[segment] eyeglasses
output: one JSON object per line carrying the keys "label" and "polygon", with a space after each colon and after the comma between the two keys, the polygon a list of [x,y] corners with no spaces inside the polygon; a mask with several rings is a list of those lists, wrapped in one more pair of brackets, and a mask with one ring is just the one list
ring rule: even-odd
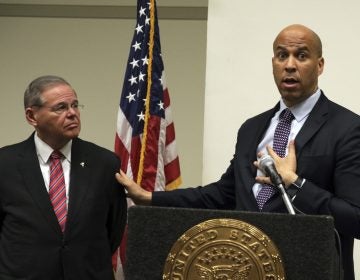
{"label": "eyeglasses", "polygon": [[51,109],[49,110],[59,115],[69,111],[70,109],[70,108],[77,112],[84,108],[84,105],[78,104],[78,102],[75,102],[71,104],[60,102],[62,103],[57,104],[53,106],[35,105],[31,105],[40,108],[43,107]]}

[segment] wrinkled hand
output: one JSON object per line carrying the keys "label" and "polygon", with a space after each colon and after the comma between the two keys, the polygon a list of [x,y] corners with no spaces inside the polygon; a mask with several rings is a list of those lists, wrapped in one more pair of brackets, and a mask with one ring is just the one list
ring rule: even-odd
{"label": "wrinkled hand", "polygon": [[[294,140],[291,140],[289,143],[287,156],[283,158],[279,157],[271,147],[269,146],[266,147],[269,155],[273,158],[275,166],[282,179],[284,183],[285,187],[287,187],[296,180],[298,176],[296,173],[297,163],[296,159],[295,146]],[[255,178],[258,183],[267,184],[272,184],[269,177],[262,176],[258,176]],[[257,160],[254,164],[259,169],[259,164]],[[258,157],[262,157],[262,153],[259,153]]]}
{"label": "wrinkled hand", "polygon": [[115,176],[117,180],[120,184],[124,186],[127,192],[127,196],[129,197],[133,200],[135,204],[140,205],[149,205],[151,202],[152,197],[152,193],[143,189],[142,187],[137,184],[132,180],[121,170],[117,174],[116,172]]}

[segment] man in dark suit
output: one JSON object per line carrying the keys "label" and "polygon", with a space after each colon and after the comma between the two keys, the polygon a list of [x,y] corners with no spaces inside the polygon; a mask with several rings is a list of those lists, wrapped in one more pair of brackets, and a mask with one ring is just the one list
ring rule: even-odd
{"label": "man in dark suit", "polygon": [[[245,211],[287,212],[279,192],[275,192],[261,208],[256,199],[266,184],[271,184],[269,177],[264,176],[258,168],[258,157],[268,153],[274,160],[275,165],[296,208],[307,214],[330,215],[334,217],[335,226],[340,234],[343,255],[344,280],[354,280],[353,253],[354,238],[360,238],[360,117],[354,113],[327,99],[324,94],[318,87],[318,77],[323,71],[324,63],[321,40],[316,33],[303,25],[290,25],[281,31],[273,43],[274,55],[272,59],[274,80],[281,95],[281,100],[275,107],[259,115],[249,119],[241,126],[238,132],[235,154],[228,168],[219,181],[202,187],[183,189],[170,192],[147,192],[128,179],[122,171],[116,177],[125,187],[135,203],[151,205],[219,209],[233,209]],[[273,146],[275,131],[281,117],[281,112],[288,107],[295,118],[291,121],[290,135],[287,142],[286,156],[282,157],[274,151]]]}
{"label": "man in dark suit", "polygon": [[[24,101],[26,118],[29,124],[35,128],[35,132],[26,140],[20,143],[0,148],[0,280],[86,280],[90,279],[107,280],[114,280],[111,257],[120,242],[126,221],[127,207],[124,191],[114,177],[121,163],[114,153],[89,142],[84,141],[78,138],[80,130],[80,107],[76,93],[68,82],[58,76],[42,76],[31,82],[25,92]],[[56,168],[51,166],[54,150],[58,155]]]}

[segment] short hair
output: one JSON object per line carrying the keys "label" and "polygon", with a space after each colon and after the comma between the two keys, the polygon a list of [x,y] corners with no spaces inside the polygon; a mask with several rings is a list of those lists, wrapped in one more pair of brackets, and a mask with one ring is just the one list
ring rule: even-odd
{"label": "short hair", "polygon": [[59,85],[63,84],[67,85],[71,87],[71,85],[64,79],[58,76],[52,75],[45,75],[37,78],[32,81],[28,86],[25,91],[24,96],[24,107],[25,109],[32,106],[38,106],[43,105],[42,94],[46,89],[55,85]]}

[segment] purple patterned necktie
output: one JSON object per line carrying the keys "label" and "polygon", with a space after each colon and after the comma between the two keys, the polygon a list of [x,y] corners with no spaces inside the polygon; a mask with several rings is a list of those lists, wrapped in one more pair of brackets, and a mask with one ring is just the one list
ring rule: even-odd
{"label": "purple patterned necktie", "polygon": [[[294,119],[294,117],[290,110],[287,108],[280,113],[279,122],[275,130],[273,142],[273,149],[279,157],[285,157],[286,149],[288,143],[288,139],[290,132],[292,120]],[[257,203],[260,210],[262,209],[267,200],[274,194],[276,190],[275,190],[274,186],[267,184],[263,184],[261,189],[258,194],[256,198]]]}
{"label": "purple patterned necktie", "polygon": [[61,162],[61,158],[64,156],[60,152],[54,151],[50,157],[50,175],[49,192],[49,196],[62,231],[64,233],[67,214],[66,197],[66,193],[64,175]]}

